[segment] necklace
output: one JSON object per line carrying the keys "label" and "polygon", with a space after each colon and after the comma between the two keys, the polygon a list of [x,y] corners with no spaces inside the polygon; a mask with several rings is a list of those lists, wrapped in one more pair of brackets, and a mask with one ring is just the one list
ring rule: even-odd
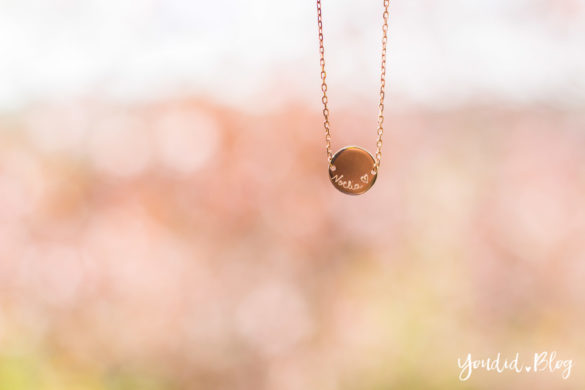
{"label": "necklace", "polygon": [[330,179],[335,188],[346,194],[355,195],[363,194],[372,187],[377,178],[381,160],[382,138],[383,134],[386,64],[386,55],[389,8],[389,0],[384,0],[383,25],[380,86],[379,95],[376,152],[373,157],[367,150],[357,146],[347,146],[342,148],[333,155],[331,147],[331,132],[330,128],[326,78],[321,0],[317,0],[317,8],[321,75],[322,85],[321,83],[324,123],[325,137]]}

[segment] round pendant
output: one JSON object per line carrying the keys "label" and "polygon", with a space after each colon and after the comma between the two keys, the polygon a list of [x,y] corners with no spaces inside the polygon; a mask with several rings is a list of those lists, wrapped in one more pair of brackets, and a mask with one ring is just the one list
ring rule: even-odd
{"label": "round pendant", "polygon": [[348,146],[339,150],[333,155],[329,169],[329,174],[332,184],[340,191],[346,194],[355,195],[363,194],[371,188],[377,178],[377,174],[375,170],[375,161],[372,155],[362,148],[355,146]]}

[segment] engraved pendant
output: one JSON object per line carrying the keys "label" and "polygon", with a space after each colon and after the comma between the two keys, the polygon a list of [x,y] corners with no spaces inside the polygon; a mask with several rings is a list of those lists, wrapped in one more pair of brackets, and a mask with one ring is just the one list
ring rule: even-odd
{"label": "engraved pendant", "polygon": [[339,150],[333,155],[329,169],[329,174],[332,184],[340,191],[346,194],[355,195],[363,194],[371,188],[377,177],[377,173],[375,169],[375,161],[372,155],[368,151],[356,146],[348,146]]}

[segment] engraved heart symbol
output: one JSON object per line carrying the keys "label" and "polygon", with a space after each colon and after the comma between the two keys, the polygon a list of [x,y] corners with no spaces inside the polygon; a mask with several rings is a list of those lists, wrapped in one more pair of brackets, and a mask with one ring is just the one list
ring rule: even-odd
{"label": "engraved heart symbol", "polygon": [[364,175],[360,178],[362,182],[367,183],[368,183],[369,178],[367,174]]}

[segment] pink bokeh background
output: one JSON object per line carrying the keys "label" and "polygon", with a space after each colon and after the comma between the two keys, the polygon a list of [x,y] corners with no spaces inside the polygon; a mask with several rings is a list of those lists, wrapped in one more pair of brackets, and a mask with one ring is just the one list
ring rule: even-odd
{"label": "pink bokeh background", "polygon": [[[0,388],[14,390],[92,389],[268,389],[581,389],[585,384],[581,363],[585,357],[585,94],[584,1],[434,2],[391,3],[387,113],[381,174],[372,190],[362,197],[344,197],[329,184],[322,126],[315,8],[313,3],[233,2],[61,1],[52,5],[11,1],[0,4],[0,61],[0,341]],[[334,149],[353,143],[374,150],[381,4],[341,1],[323,3]],[[468,382],[460,382],[457,360],[471,354],[478,359],[519,354],[525,360],[544,350],[575,362],[570,378],[563,380],[560,371],[518,374],[477,371]]]}

